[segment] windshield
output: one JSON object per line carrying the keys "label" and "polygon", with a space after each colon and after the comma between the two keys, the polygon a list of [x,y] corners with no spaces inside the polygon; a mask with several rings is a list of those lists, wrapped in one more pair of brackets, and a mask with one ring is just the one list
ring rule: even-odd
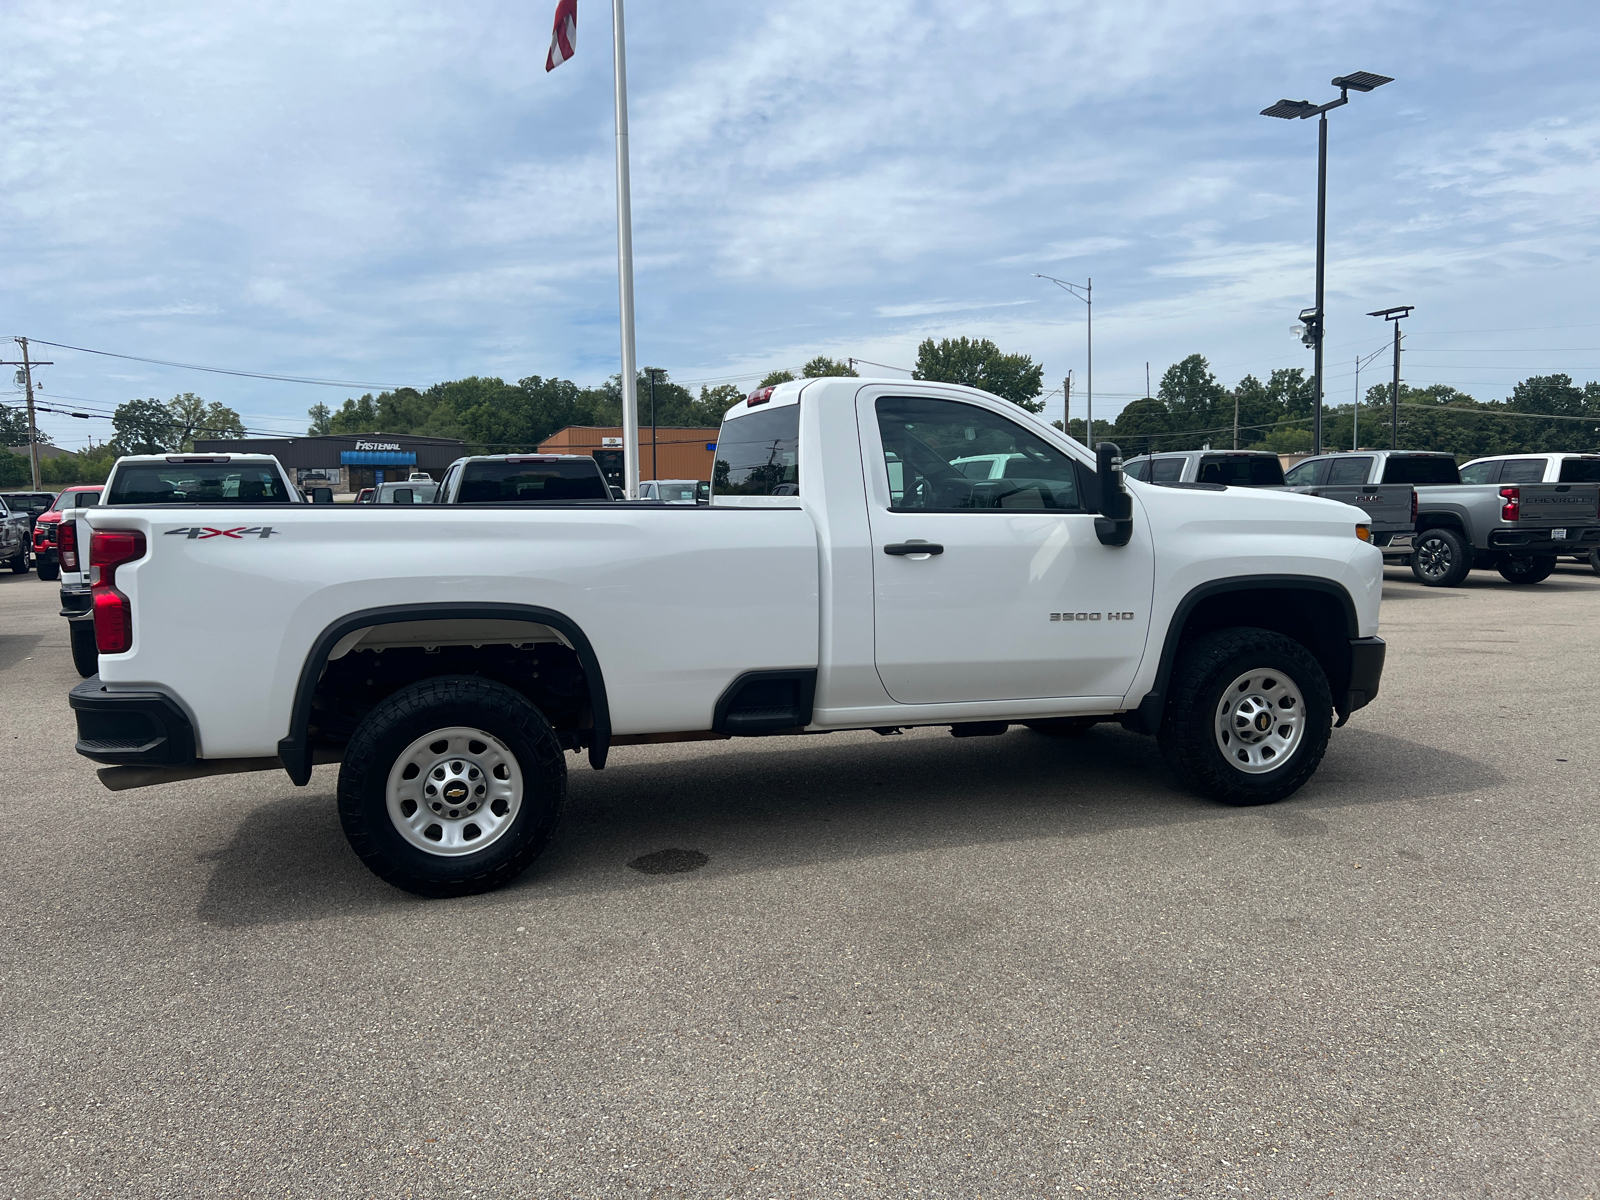
{"label": "windshield", "polygon": [[1219,455],[1202,457],[1197,482],[1229,485],[1230,486],[1277,486],[1285,484],[1281,464],[1275,455]]}
{"label": "windshield", "polygon": [[571,461],[529,462],[488,461],[467,463],[464,467],[458,499],[459,503],[484,503],[530,501],[610,500],[611,496],[598,466],[592,459]]}
{"label": "windshield", "polygon": [[724,420],[717,441],[714,488],[717,495],[799,495],[798,450],[799,407],[798,403]]}
{"label": "windshield", "polygon": [[25,511],[40,512],[49,510],[55,497],[51,493],[9,493],[0,495],[0,499],[13,511]]}
{"label": "windshield", "polygon": [[1559,478],[1559,482],[1568,483],[1589,483],[1600,482],[1600,458],[1571,458],[1562,461]]}
{"label": "windshield", "polygon": [[1402,456],[1390,456],[1385,463],[1382,482],[1419,485],[1456,484],[1460,482],[1458,469],[1454,459],[1447,456]]}
{"label": "windshield", "polygon": [[229,504],[282,503],[290,501],[278,470],[269,465],[240,463],[158,463],[140,462],[117,466],[106,504],[223,503]]}

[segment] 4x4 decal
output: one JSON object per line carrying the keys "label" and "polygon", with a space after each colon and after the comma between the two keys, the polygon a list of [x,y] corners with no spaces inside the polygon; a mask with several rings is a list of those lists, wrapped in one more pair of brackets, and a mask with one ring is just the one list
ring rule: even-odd
{"label": "4x4 decal", "polygon": [[256,536],[264,539],[283,532],[268,526],[260,527],[236,527],[228,529],[219,529],[208,527],[182,527],[167,531],[165,536],[182,535],[192,540],[219,537],[238,539],[248,536]]}

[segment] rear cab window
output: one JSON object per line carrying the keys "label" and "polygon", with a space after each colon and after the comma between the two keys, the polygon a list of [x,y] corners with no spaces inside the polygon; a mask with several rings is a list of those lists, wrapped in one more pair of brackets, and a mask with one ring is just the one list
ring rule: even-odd
{"label": "rear cab window", "polygon": [[1181,458],[1157,459],[1152,461],[1150,481],[1156,483],[1173,483],[1181,481],[1186,459]]}
{"label": "rear cab window", "polygon": [[1359,485],[1365,483],[1370,472],[1373,460],[1367,456],[1332,459],[1327,479],[1328,485]]}
{"label": "rear cab window", "polygon": [[1546,469],[1546,461],[1542,459],[1506,459],[1498,482],[1504,484],[1530,484],[1542,482]]}
{"label": "rear cab window", "polygon": [[1558,482],[1569,483],[1600,483],[1600,457],[1588,457],[1584,458],[1569,458],[1562,461]]}
{"label": "rear cab window", "polygon": [[109,494],[103,502],[110,505],[133,505],[195,503],[249,504],[291,502],[280,472],[273,465],[245,463],[135,462],[119,464],[114,471]]}
{"label": "rear cab window", "polygon": [[1275,455],[1243,455],[1219,454],[1206,456],[1201,459],[1197,482],[1247,487],[1280,486],[1285,482],[1282,467]]}
{"label": "rear cab window", "polygon": [[1459,472],[1453,457],[1443,456],[1401,455],[1388,457],[1385,464],[1382,482],[1418,485],[1452,485],[1460,482]]}
{"label": "rear cab window", "polygon": [[502,503],[506,502],[612,500],[597,462],[591,459],[566,460],[531,458],[499,461],[469,462],[463,465],[458,503]]}
{"label": "rear cab window", "polygon": [[801,493],[798,458],[800,405],[796,402],[750,412],[725,419],[718,434],[713,484],[713,494],[723,496],[797,496]]}
{"label": "rear cab window", "polygon": [[1494,482],[1494,477],[1501,464],[1501,460],[1490,460],[1483,462],[1476,463],[1460,468],[1459,472],[1461,483],[1466,484],[1482,484]]}

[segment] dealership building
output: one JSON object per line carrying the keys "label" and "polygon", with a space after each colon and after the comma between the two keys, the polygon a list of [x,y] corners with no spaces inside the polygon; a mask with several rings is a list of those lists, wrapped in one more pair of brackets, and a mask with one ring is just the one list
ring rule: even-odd
{"label": "dealership building", "polygon": [[226,440],[196,440],[194,452],[269,454],[275,456],[301,488],[327,486],[338,492],[354,492],[387,481],[405,480],[412,472],[425,472],[437,481],[449,464],[467,453],[464,441],[407,434],[366,433],[360,434]]}

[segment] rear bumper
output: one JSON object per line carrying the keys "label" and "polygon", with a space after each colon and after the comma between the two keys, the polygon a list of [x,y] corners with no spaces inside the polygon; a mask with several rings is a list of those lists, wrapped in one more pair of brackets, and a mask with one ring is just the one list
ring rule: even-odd
{"label": "rear bumper", "polygon": [[78,736],[75,749],[81,755],[103,764],[186,765],[195,762],[195,741],[193,728],[185,712],[172,697],[158,690],[109,691],[96,676],[84,681],[72,689],[68,699],[77,716]]}
{"label": "rear bumper", "polygon": [[1382,638],[1374,637],[1352,639],[1350,643],[1350,677],[1343,704],[1338,706],[1341,718],[1347,717],[1349,713],[1365,706],[1378,694],[1386,655],[1386,644]]}
{"label": "rear bumper", "polygon": [[89,586],[82,585],[63,586],[60,590],[61,610],[60,614],[70,620],[77,619],[92,619],[92,592]]}
{"label": "rear bumper", "polygon": [[1552,539],[1552,529],[1495,529],[1489,533],[1489,547],[1496,549],[1520,549],[1532,553],[1564,554],[1590,550],[1600,545],[1600,526],[1575,526],[1566,528],[1567,537],[1561,540]]}

